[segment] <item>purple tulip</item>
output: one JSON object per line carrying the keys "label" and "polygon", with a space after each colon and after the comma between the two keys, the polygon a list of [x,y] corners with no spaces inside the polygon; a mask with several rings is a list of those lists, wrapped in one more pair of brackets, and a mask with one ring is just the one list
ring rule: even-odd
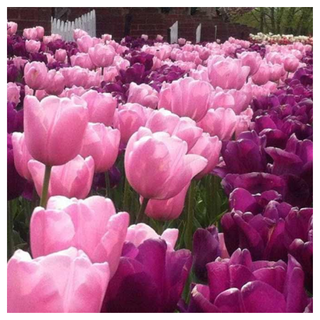
{"label": "purple tulip", "polygon": [[124,249],[127,253],[120,260],[119,266],[114,276],[109,283],[102,309],[103,312],[173,312],[176,308],[177,304],[179,300],[191,267],[192,261],[191,253],[187,250],[167,251],[167,246],[164,240],[147,239],[137,247],[130,243],[126,245]]}

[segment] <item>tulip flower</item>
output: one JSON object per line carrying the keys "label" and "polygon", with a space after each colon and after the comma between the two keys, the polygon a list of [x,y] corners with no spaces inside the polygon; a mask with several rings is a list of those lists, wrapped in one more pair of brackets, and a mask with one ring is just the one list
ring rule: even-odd
{"label": "tulip flower", "polygon": [[14,22],[7,22],[7,34],[11,36],[15,34],[16,34],[18,28],[18,24]]}
{"label": "tulip flower", "polygon": [[215,168],[218,163],[220,154],[221,146],[222,148],[222,143],[217,136],[212,137],[208,134],[207,133],[203,133],[194,146],[193,146],[189,152],[189,154],[196,154],[201,156],[205,158],[208,162],[206,166],[195,178],[200,179],[210,172]]}
{"label": "tulip flower", "polygon": [[254,75],[258,70],[262,61],[262,59],[259,53],[257,52],[244,52],[240,54],[237,54],[238,58],[241,60],[242,64],[242,66],[246,66],[250,67],[250,71],[249,75]]}
{"label": "tulip flower", "polygon": [[212,90],[212,88],[210,84],[204,81],[199,80],[195,80],[191,78],[183,78],[185,79],[180,79],[170,84],[165,84],[161,89],[159,96],[159,108],[164,108],[180,116],[186,116],[191,118],[196,121],[200,121],[205,115],[209,107],[209,102],[208,98]]}
{"label": "tulip flower", "polygon": [[200,156],[196,155],[187,155],[187,144],[180,139],[161,132],[152,134],[150,130],[146,128],[140,128],[130,139],[127,146],[125,156],[125,169],[127,178],[131,186],[144,198],[162,200],[171,198],[179,193],[191,180],[198,173],[207,165],[207,160]]}
{"label": "tulip flower", "polygon": [[181,214],[183,210],[186,196],[190,184],[187,184],[182,190],[182,191],[175,196],[171,198],[164,200],[149,199],[145,212],[147,216],[154,219],[163,221],[177,219]]}
{"label": "tulip flower", "polygon": [[270,69],[269,65],[266,63],[262,63],[259,68],[258,70],[251,78],[253,82],[254,83],[258,85],[263,85],[267,83],[269,81],[271,72]]}
{"label": "tulip flower", "polygon": [[7,84],[7,101],[16,105],[18,105],[20,101],[20,93],[21,89],[20,86],[16,85],[16,83],[10,82],[8,83]]}
{"label": "tulip flower", "polygon": [[63,64],[66,60],[67,55],[67,51],[64,49],[58,49],[55,51],[55,55],[54,56],[56,60],[62,62]]}
{"label": "tulip flower", "polygon": [[87,105],[89,117],[89,122],[98,123],[102,123],[106,126],[110,126],[113,125],[115,111],[117,106],[117,99],[113,98],[111,94],[107,93],[99,93],[94,90],[89,90],[82,94],[81,98],[87,102]]}
{"label": "tulip flower", "polygon": [[86,68],[90,70],[94,69],[94,66],[91,59],[87,53],[77,53],[77,54],[70,57],[71,65],[72,66],[78,66],[82,68]]}
{"label": "tulip flower", "polygon": [[223,233],[218,233],[218,229],[214,226],[211,226],[203,230],[202,228],[197,229],[193,236],[193,254],[194,252],[193,268],[194,272],[198,279],[203,281],[207,281],[207,275],[206,264],[215,261],[217,257],[225,258],[229,258],[228,252],[225,246]]}
{"label": "tulip flower", "polygon": [[35,62],[29,62],[25,64],[24,71],[24,75],[25,83],[31,88],[35,90],[40,90],[45,88],[47,84],[47,78],[48,70],[46,66],[43,62],[37,62],[33,61]]}
{"label": "tulip flower", "polygon": [[144,84],[138,85],[133,82],[130,85],[129,89],[128,100],[126,100],[130,103],[137,103],[150,108],[154,109],[157,107],[158,103],[158,92],[148,85]]}
{"label": "tulip flower", "polygon": [[159,236],[149,225],[142,223],[137,224],[133,224],[128,228],[126,238],[126,242],[130,242],[132,244],[137,247],[145,241],[149,239],[160,239],[165,241],[167,245],[167,251],[173,251],[176,243],[178,239],[179,231],[178,229],[167,229]]}
{"label": "tulip flower", "polygon": [[126,144],[132,135],[141,127],[145,126],[146,122],[147,122],[149,110],[136,103],[131,104],[130,102],[119,107],[115,114],[114,121],[114,126],[120,131],[121,135],[121,142]]}
{"label": "tulip flower", "polygon": [[103,312],[173,312],[176,308],[181,295],[191,267],[192,259],[190,251],[186,250],[171,251],[167,251],[167,246],[165,241],[160,239],[147,239],[137,247],[132,244],[132,250],[126,256],[121,257],[118,269],[110,283],[104,301],[102,309]]}
{"label": "tulip flower", "polygon": [[90,156],[94,159],[95,169],[96,173],[109,171],[108,170],[112,167],[116,160],[119,152],[120,134],[119,130],[108,127],[101,123],[89,123],[84,134],[82,145],[81,149],[79,153],[83,158]]}
{"label": "tulip flower", "polygon": [[23,109],[22,109],[18,111],[15,109],[15,105],[12,103],[8,102],[7,105],[7,133],[19,132],[23,132]]}
{"label": "tulip flower", "polygon": [[[89,193],[91,188],[94,172],[94,161],[92,157],[88,157],[84,159],[79,155],[72,160],[63,165],[57,166],[53,166],[51,171],[50,180],[48,184],[48,193],[47,197],[58,195],[62,195],[68,197],[76,197],[81,199],[86,197]],[[35,160],[30,160],[28,164],[28,168],[31,174],[37,192],[40,197],[42,196],[43,190],[45,171],[45,165]]]}
{"label": "tulip flower", "polygon": [[79,153],[85,129],[88,123],[88,113],[85,100],[73,96],[71,99],[51,96],[45,98],[40,102],[34,97],[30,96],[26,96],[24,100],[24,117],[25,139],[27,147],[31,155],[34,159],[43,163],[48,166],[55,166],[64,164],[73,159]]}
{"label": "tulip flower", "polygon": [[229,58],[222,58],[216,59],[208,59],[208,74],[210,81],[211,85],[215,88],[219,86],[223,89],[241,89],[245,83],[248,76],[250,72],[250,67],[246,66],[242,66],[242,64],[240,60],[233,59]]}
{"label": "tulip flower", "polygon": [[27,52],[31,53],[35,53],[39,52],[41,46],[41,42],[33,40],[26,40],[26,42],[25,43]]}
{"label": "tulip flower", "polygon": [[91,36],[87,35],[84,35],[79,38],[76,39],[77,45],[80,52],[84,53],[88,53],[89,50],[92,46],[93,48],[93,38]]}
{"label": "tulip flower", "polygon": [[10,313],[78,313],[80,312],[99,313],[105,292],[108,285],[110,276],[108,263],[92,263],[88,257],[83,251],[71,247],[67,250],[61,251],[42,257],[32,259],[28,253],[18,249],[9,261],[7,267],[7,311]]}
{"label": "tulip flower", "polygon": [[62,74],[58,71],[54,70],[50,70],[47,75],[47,84],[45,88],[46,93],[47,93],[50,95],[59,95],[63,92],[65,85],[65,80]]}
{"label": "tulip flower", "polygon": [[112,65],[114,58],[116,54],[115,49],[110,45],[97,44],[93,47],[89,48],[88,52],[91,59],[93,63],[96,67],[107,67],[111,65]]}
{"label": "tulip flower", "polygon": [[207,264],[209,282],[209,286],[203,285],[196,285],[191,292],[191,312],[215,312],[266,313],[303,312],[309,303],[309,299],[307,297],[303,287],[304,275],[300,265],[293,257],[289,255],[288,265],[280,260],[276,262],[261,261],[254,263],[251,259],[250,253],[246,250],[241,251],[239,248],[229,259],[218,259],[214,262]]}
{"label": "tulip flower", "polygon": [[284,58],[283,64],[284,68],[287,72],[295,72],[297,69],[299,65],[299,59],[298,59],[293,55],[288,55],[288,56]]}
{"label": "tulip flower", "polygon": [[198,126],[204,130],[204,132],[208,132],[212,136],[216,135],[222,140],[230,140],[232,136],[236,129],[237,123],[237,117],[233,110],[229,108],[228,109],[222,108],[215,109],[217,110],[210,109],[202,120],[198,122]]}
{"label": "tulip flower", "polygon": [[62,196],[57,196],[49,198],[47,209],[38,207],[34,210],[30,224],[31,246],[32,253],[34,257],[42,256],[68,248],[73,246],[84,251],[88,256],[92,262],[108,262],[110,269],[110,276],[112,277],[117,269],[129,222],[129,216],[127,212],[116,213],[114,206],[111,200],[100,196],[93,196],[83,200],[79,200],[75,198],[70,199]]}
{"label": "tulip flower", "polygon": [[28,181],[32,181],[31,173],[29,171],[28,167],[28,163],[32,158],[27,148],[25,141],[24,133],[22,133],[14,132],[12,136],[12,142],[14,158],[14,161],[16,169],[20,176],[28,180]]}

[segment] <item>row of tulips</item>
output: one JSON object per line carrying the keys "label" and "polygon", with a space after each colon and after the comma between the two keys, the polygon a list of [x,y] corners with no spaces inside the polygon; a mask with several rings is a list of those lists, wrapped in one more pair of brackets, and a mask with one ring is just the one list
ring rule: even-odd
{"label": "row of tulips", "polygon": [[136,40],[126,36],[119,44],[108,34],[93,39],[83,30],[74,30],[74,42],[64,42],[59,35],[44,36],[43,27],[25,29],[22,37],[16,34],[17,24],[8,22],[7,92],[8,136],[8,307],[8,312],[175,312],[312,312],[312,166],[312,45],[299,42],[290,45],[256,44],[232,38],[222,44],[214,43],[193,44],[183,39],[171,46],[159,36],[153,40],[144,35]]}

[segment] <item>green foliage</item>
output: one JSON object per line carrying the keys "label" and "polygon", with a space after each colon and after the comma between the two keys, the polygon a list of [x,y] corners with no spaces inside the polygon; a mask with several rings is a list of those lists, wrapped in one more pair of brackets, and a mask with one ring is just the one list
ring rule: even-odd
{"label": "green foliage", "polygon": [[233,22],[237,22],[255,28],[260,32],[266,33],[271,32],[275,34],[283,34],[304,35],[308,36],[313,33],[313,7],[257,7],[248,12],[242,13],[235,12],[230,15]]}

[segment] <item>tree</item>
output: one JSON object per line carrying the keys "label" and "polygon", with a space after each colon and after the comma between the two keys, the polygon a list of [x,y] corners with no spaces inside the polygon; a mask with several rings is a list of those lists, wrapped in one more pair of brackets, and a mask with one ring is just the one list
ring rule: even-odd
{"label": "tree", "polygon": [[241,23],[257,29],[261,32],[268,33],[268,32],[285,34],[304,35],[309,35],[313,33],[313,7],[257,7],[255,8],[226,8],[231,21]]}

